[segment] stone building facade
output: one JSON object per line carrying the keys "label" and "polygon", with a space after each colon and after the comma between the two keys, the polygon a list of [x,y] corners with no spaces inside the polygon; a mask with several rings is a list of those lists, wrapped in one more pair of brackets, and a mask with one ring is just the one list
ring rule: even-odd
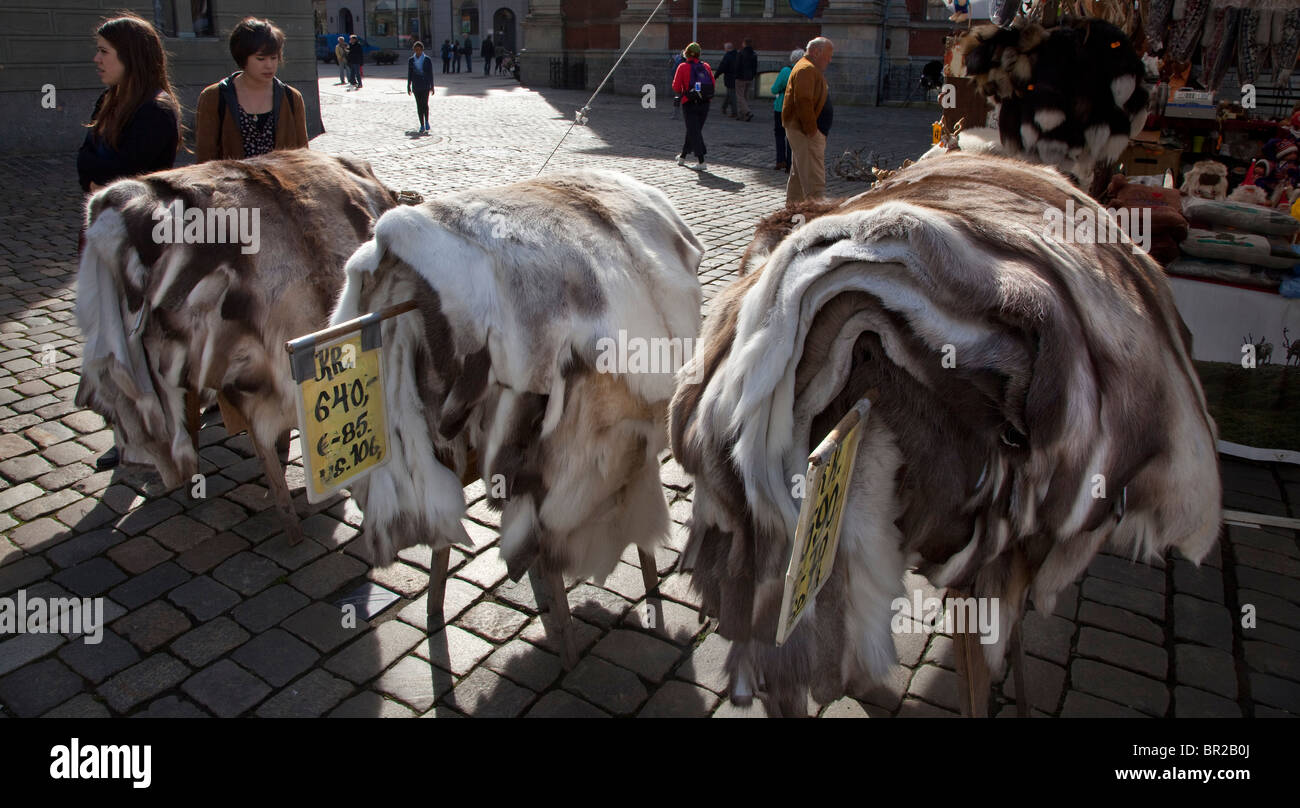
{"label": "stone building facade", "polygon": [[[704,47],[706,61],[716,65],[727,40],[739,47],[742,37],[752,38],[760,59],[760,70],[775,70],[788,63],[788,53],[819,34],[835,42],[835,56],[827,74],[836,104],[875,104],[881,96],[882,76],[901,70],[914,74],[925,61],[943,58],[944,40],[957,26],[947,20],[950,11],[941,0],[822,0],[812,20],[793,11],[786,0],[697,0],[697,10],[686,0],[668,1],[646,28],[607,87],[615,92],[640,93],[645,83],[654,84],[660,94],[668,91],[670,58],[694,38]],[[551,79],[555,62],[583,65],[586,86],[593,89],[658,4],[658,0],[531,0],[529,13],[524,22],[524,81],[539,85]]]}
{"label": "stone building facade", "polygon": [[0,154],[69,153],[71,166],[96,100],[103,89],[92,62],[95,51],[94,31],[101,20],[124,8],[154,22],[164,36],[173,82],[184,110],[187,129],[192,129],[194,108],[201,88],[236,71],[228,46],[228,33],[239,20],[251,15],[272,19],[286,34],[285,61],[278,76],[302,92],[308,115],[308,130],[311,137],[322,131],[317,92],[313,17],[311,0],[51,0],[5,0],[0,6],[0,105]]}

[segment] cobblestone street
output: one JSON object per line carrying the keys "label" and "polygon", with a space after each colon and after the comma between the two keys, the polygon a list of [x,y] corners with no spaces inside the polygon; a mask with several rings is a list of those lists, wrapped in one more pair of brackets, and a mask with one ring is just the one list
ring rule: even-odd
{"label": "cobblestone street", "polygon": [[[465,490],[473,553],[452,549],[443,631],[426,635],[429,548],[409,549],[389,568],[372,569],[357,538],[362,513],[344,496],[309,506],[299,464],[288,469],[308,540],[291,547],[274,519],[261,467],[246,436],[229,437],[219,424],[199,432],[207,498],[191,501],[188,490],[159,491],[156,474],[95,471],[94,460],[113,440],[101,417],[74,405],[82,343],[73,310],[81,204],[73,156],[0,159],[0,330],[0,597],[105,597],[105,637],[95,646],[61,634],[0,635],[0,718],[15,716],[758,716],[762,707],[738,709],[726,701],[726,642],[697,617],[698,600],[675,567],[690,510],[691,479],[669,458],[662,475],[674,522],[670,543],[656,554],[665,620],[650,629],[635,549],[605,582],[567,580],[581,654],[575,669],[564,672],[527,578],[512,584],[496,549],[498,517],[488,509],[481,482]],[[1300,545],[1296,531],[1230,528],[1200,569],[1173,557],[1161,569],[1102,554],[1049,615],[1031,611],[1024,623],[1029,697],[1035,716],[1300,716]],[[370,67],[360,92],[338,87],[334,66],[319,70],[325,131],[310,148],[365,158],[388,186],[435,196],[534,176],[589,96],[587,92],[525,89],[508,78],[438,74],[429,135],[417,137],[415,107],[404,91],[404,67]],[[601,95],[587,127],[573,127],[545,170],[598,166],[623,171],[665,191],[708,248],[699,274],[706,302],[729,283],[758,218],[783,206],[785,174],[774,171],[771,107],[761,101],[750,124],[711,114],[704,131],[710,171],[701,173],[674,164],[685,131],[666,98],[649,110],[639,97]],[[958,710],[958,680],[950,637],[919,633],[895,634],[901,664],[887,686],[818,708],[822,717],[954,716]],[[829,164],[847,148],[874,150],[891,169],[927,148],[935,109],[839,108],[826,152]],[[1300,467],[1223,459],[1226,508],[1300,517]],[[1001,716],[1016,714],[1009,677],[994,688]],[[848,195],[867,188],[828,174],[830,193]],[[356,628],[344,628],[341,606],[351,603],[359,611]],[[938,593],[914,574],[905,583],[928,596]],[[1242,627],[1245,605],[1253,605],[1258,625]]]}

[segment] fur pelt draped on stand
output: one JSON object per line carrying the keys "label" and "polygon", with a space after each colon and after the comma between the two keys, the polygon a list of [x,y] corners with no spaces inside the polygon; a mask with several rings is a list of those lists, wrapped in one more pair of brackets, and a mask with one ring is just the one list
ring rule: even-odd
{"label": "fur pelt draped on stand", "polygon": [[[294,389],[284,341],[323,328],[342,286],[344,261],[369,237],[373,221],[397,202],[364,162],[297,149],[240,161],[215,161],[116,182],[88,199],[85,238],[77,280],[77,320],[86,340],[77,403],[99,413],[114,426],[124,460],[152,464],[170,489],[198,471],[198,455],[186,428],[185,390],[219,392],[247,418],[254,445],[274,459],[276,439],[297,425]],[[282,480],[267,480],[272,489],[281,488],[287,503],[287,488]]]}
{"label": "fur pelt draped on stand", "polygon": [[1096,165],[1114,163],[1146,122],[1149,92],[1143,85],[1146,70],[1127,36],[1116,26],[1098,19],[1069,18],[1050,30],[1032,22],[1018,28],[978,27],[956,40],[951,67],[953,75],[974,77],[995,108],[1001,143],[1008,154],[1058,168],[1075,179],[1086,190],[1091,184]]}
{"label": "fur pelt draped on stand", "polygon": [[[589,171],[553,174],[503,187],[465,192],[391,212],[376,225],[376,235],[347,262],[347,285],[334,316],[335,323],[413,298],[419,309],[383,322],[383,349],[392,438],[391,462],[352,488],[364,512],[364,532],[377,564],[385,564],[407,545],[465,542],[462,482],[473,454],[492,507],[502,509],[501,553],[515,579],[535,561],[579,577],[608,575],[629,543],[650,550],[668,533],[668,511],[659,480],[658,455],[666,445],[666,411],[677,371],[700,328],[700,292],[696,273],[704,248],[662,192],[617,173]],[[677,366],[611,362],[611,345],[654,346],[677,350]]]}
{"label": "fur pelt draped on stand", "polygon": [[[714,302],[698,350],[670,406],[672,452],[695,479],[692,521],[683,563],[732,648],[728,662],[733,700],[762,696],[771,713],[801,713],[808,690],[823,704],[847,692],[862,693],[886,678],[895,659],[890,619],[905,568],[915,562],[937,587],[954,586],[1000,602],[998,642],[982,646],[996,674],[1027,596],[1046,614],[1104,544],[1149,561],[1173,547],[1199,562],[1220,530],[1220,488],[1213,423],[1191,361],[1191,341],[1160,268],[1129,241],[1106,244],[1047,237],[1048,212],[1074,207],[1104,218],[1104,211],[1054,170],[1010,159],[956,153],[918,162],[849,201],[792,208],[763,221],[744,262],[750,271]],[[773,646],[782,587],[801,502],[793,489],[811,450],[867,390],[875,390],[847,498],[840,542],[832,574],[785,645]]]}

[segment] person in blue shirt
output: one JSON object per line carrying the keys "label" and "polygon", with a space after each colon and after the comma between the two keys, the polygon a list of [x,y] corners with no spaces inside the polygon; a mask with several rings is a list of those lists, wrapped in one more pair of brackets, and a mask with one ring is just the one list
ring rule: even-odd
{"label": "person in blue shirt", "polygon": [[782,121],[782,109],[785,91],[793,65],[804,55],[804,49],[796,48],[790,54],[790,64],[782,68],[772,86],[771,90],[774,96],[774,135],[776,150],[776,161],[775,170],[789,172],[792,157],[790,145],[787,139]]}
{"label": "person in blue shirt", "polygon": [[430,132],[428,121],[428,108],[429,96],[434,87],[432,59],[424,52],[423,42],[416,41],[413,46],[413,54],[408,60],[407,95],[414,94],[419,120],[419,133]]}

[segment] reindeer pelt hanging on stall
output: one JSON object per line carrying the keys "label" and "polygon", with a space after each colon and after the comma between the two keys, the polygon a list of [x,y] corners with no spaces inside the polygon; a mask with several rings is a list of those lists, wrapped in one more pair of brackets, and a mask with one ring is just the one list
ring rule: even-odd
{"label": "reindeer pelt hanging on stall", "polygon": [[1050,30],[1030,21],[1019,27],[980,26],[959,37],[953,48],[952,75],[973,77],[996,110],[999,138],[1008,154],[1058,168],[1087,190],[1091,186],[1096,167],[1115,163],[1127,147],[1130,138],[1142,130],[1147,116],[1148,90],[1143,84],[1146,70],[1128,38],[1117,26],[1099,19],[1068,18]]}
{"label": "reindeer pelt hanging on stall", "polygon": [[[824,704],[847,692],[863,694],[886,678],[895,659],[891,620],[909,558],[938,587],[952,586],[1000,602],[998,641],[982,646],[996,675],[1028,596],[1044,614],[1105,543],[1134,558],[1154,560],[1173,546],[1194,561],[1203,557],[1219,533],[1220,495],[1214,426],[1192,364],[1190,339],[1160,268],[1130,242],[1094,244],[1044,236],[1048,211],[1087,207],[1100,218],[1105,212],[1053,170],[1014,160],[958,153],[924,160],[827,211],[804,210],[807,221],[778,242],[771,235],[789,213],[777,214],[748,259],[754,268],[717,298],[703,329],[701,345],[670,407],[673,456],[696,478],[689,539],[682,562],[732,648],[727,662],[733,701],[761,696],[772,714],[802,714],[808,693]],[[811,450],[868,390],[873,390],[832,574],[784,646],[773,645],[786,568],[801,503],[794,490]]]}
{"label": "reindeer pelt hanging on stall", "polygon": [[[218,394],[246,421],[282,518],[293,539],[301,536],[275,444],[297,425],[294,386],[284,341],[323,328],[343,283],[343,264],[369,236],[372,223],[397,200],[364,162],[300,149],[275,152],[244,161],[214,161],[113,183],[87,200],[85,241],[77,279],[77,320],[86,340],[76,404],[94,409],[113,425],[124,461],[153,465],[168,489],[189,482],[198,469],[198,456],[187,426],[185,393]],[[255,236],[257,243],[241,243],[241,236]]]}
{"label": "reindeer pelt hanging on stall", "polygon": [[[502,510],[501,553],[515,579],[535,562],[579,577],[608,575],[629,543],[650,551],[666,537],[670,519],[659,480],[658,456],[666,444],[666,410],[677,371],[698,332],[700,316],[699,264],[704,248],[662,193],[619,173],[588,171],[552,174],[502,187],[464,192],[393,212],[378,222],[375,236],[347,264],[347,284],[333,318],[336,323],[413,298],[419,310],[384,321],[382,348],[393,438],[391,462],[351,489],[364,511],[364,534],[378,564],[388,563],[405,546],[464,542],[462,476],[482,477],[492,506]],[[678,366],[612,362],[611,345],[654,346],[677,350]]]}

